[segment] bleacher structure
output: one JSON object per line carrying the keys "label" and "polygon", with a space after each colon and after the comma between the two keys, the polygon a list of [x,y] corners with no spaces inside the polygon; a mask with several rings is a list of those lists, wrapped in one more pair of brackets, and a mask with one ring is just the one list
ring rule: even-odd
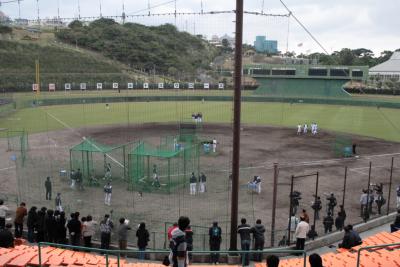
{"label": "bleacher structure", "polygon": [[[396,267],[400,266],[400,232],[389,233],[387,232],[380,232],[363,240],[363,244],[349,250],[345,249],[339,249],[335,252],[326,253],[321,255],[324,267],[381,267]],[[115,256],[103,255],[47,246],[40,248],[41,265],[48,267],[62,266],[75,267],[105,267],[108,259],[108,266],[113,267],[163,267],[162,263],[148,261],[132,262],[136,259],[127,259],[119,258]],[[23,243],[12,248],[0,248],[0,267],[14,267],[39,266],[39,251],[38,246],[30,246]],[[304,260],[301,256],[296,258],[281,258],[279,267],[295,267],[310,266],[308,262],[304,266]],[[360,249],[365,249],[361,254],[359,265],[357,265],[357,258]],[[265,262],[253,264],[256,267],[266,267]],[[191,266],[212,267],[204,264],[192,264]],[[379,246],[369,249],[367,249],[371,246]],[[272,252],[265,251],[268,255]],[[240,265],[228,265],[237,267]],[[150,254],[150,251],[145,252]]]}

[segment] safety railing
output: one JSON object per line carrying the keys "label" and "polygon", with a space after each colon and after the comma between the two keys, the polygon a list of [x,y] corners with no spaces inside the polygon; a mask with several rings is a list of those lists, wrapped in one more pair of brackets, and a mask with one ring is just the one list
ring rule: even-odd
{"label": "safety railing", "polygon": [[[144,253],[148,255],[152,254],[155,255],[160,254],[165,256],[170,254],[170,250],[148,250],[142,251],[138,249],[122,250],[112,250],[93,248],[79,246],[75,246],[63,244],[59,244],[44,242],[39,242],[38,245],[38,266],[40,267],[45,266],[45,262],[43,262],[43,254],[42,249],[45,247],[51,247],[68,249],[83,252],[93,252],[101,254],[105,257],[105,267],[108,267],[110,264],[110,257],[115,257],[117,262],[116,261],[117,267],[120,267],[121,259],[129,255],[139,255],[140,253]],[[246,262],[246,256],[249,261],[252,254],[272,255],[291,255],[302,256],[303,260],[303,266],[306,267],[306,261],[307,255],[306,251],[302,250],[282,249],[268,249],[266,250],[246,250],[248,251],[240,250],[232,251],[228,250],[212,251],[208,250],[198,251],[188,251],[192,255],[209,255],[213,254],[226,255],[241,257],[241,266],[247,266]]]}
{"label": "safety railing", "polygon": [[361,252],[365,250],[375,249],[389,247],[396,246],[400,246],[400,243],[393,243],[389,244],[386,244],[370,246],[362,247],[357,250],[357,263],[356,267],[359,267],[360,265]]}

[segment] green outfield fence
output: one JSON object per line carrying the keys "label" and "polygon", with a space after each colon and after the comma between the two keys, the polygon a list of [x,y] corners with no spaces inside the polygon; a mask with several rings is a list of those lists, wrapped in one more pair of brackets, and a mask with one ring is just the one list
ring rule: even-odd
{"label": "green outfield fence", "polygon": [[[184,96],[180,95],[176,96],[170,95],[172,96],[132,96],[110,97],[65,98],[44,99],[32,100],[26,100],[17,102],[17,108],[26,108],[40,106],[66,105],[81,104],[108,103],[127,102],[146,102],[169,101],[232,101],[232,96]],[[345,105],[343,106],[361,106],[383,108],[391,108],[400,109],[400,102],[387,101],[383,100],[379,100],[347,98],[310,98],[288,97],[260,96],[243,96],[241,101],[248,102],[274,102],[312,104]]]}

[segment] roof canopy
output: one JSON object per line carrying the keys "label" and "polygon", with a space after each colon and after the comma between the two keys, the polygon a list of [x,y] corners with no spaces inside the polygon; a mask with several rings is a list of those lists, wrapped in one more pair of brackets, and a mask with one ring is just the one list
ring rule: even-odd
{"label": "roof canopy", "polygon": [[122,147],[120,146],[115,146],[115,147],[102,144],[95,141],[91,139],[87,138],[85,138],[80,144],[76,145],[69,150],[74,151],[79,151],[92,152],[107,153],[117,148]]}
{"label": "roof canopy", "polygon": [[171,146],[170,149],[165,147],[166,146],[155,147],[149,144],[144,142],[141,142],[129,153],[133,155],[144,156],[148,156],[162,158],[170,158],[174,157],[178,155],[183,151],[179,149],[175,150],[175,148]]}
{"label": "roof canopy", "polygon": [[400,52],[394,52],[389,60],[371,68],[370,69],[369,71],[373,73],[380,73],[378,72],[387,73],[387,72],[394,73],[400,73]]}

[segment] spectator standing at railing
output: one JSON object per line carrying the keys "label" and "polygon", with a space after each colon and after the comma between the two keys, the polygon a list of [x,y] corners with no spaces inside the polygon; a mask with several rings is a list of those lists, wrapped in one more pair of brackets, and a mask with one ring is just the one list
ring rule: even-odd
{"label": "spectator standing at railing", "polygon": [[37,237],[36,235],[37,242],[44,242],[45,240],[45,231],[46,233],[45,225],[45,221],[46,209],[47,208],[43,207],[38,211],[37,229],[36,227],[37,233]]}
{"label": "spectator standing at railing", "polygon": [[46,211],[48,212],[47,213],[45,217],[45,223],[46,235],[45,240],[48,242],[53,243],[55,242],[56,228],[56,222],[54,216],[54,211],[50,209]]}
{"label": "spectator standing at railing", "polygon": [[296,241],[296,250],[304,250],[305,240],[309,231],[309,224],[306,222],[305,222],[303,217],[300,217],[300,223],[297,225],[295,233]]}
{"label": "spectator standing at railing", "polygon": [[13,248],[14,246],[14,238],[11,231],[12,225],[11,223],[7,223],[4,228],[0,230],[0,247],[7,248]]}
{"label": "spectator standing at railing", "polygon": [[364,218],[364,213],[368,212],[367,211],[368,201],[368,197],[367,190],[363,190],[360,198],[361,209],[360,210],[360,217]]}
{"label": "spectator standing at railing", "polygon": [[57,243],[64,244],[66,243],[66,221],[65,214],[63,211],[58,213],[60,214],[56,216],[55,215],[56,225],[56,234],[55,238]]}
{"label": "spectator standing at railing", "polygon": [[340,209],[335,220],[335,223],[336,229],[342,231],[344,226],[345,222],[347,216],[345,211],[343,205],[339,205]]}
{"label": "spectator standing at railing", "polygon": [[[238,227],[237,232],[239,233],[241,240],[241,249],[242,251],[246,251],[250,250],[251,238],[251,226],[246,223],[246,219],[244,218],[241,219],[241,223]],[[248,266],[249,264],[249,254],[247,253],[243,253],[242,256],[242,262],[244,266]]]}
{"label": "spectator standing at railing", "polygon": [[309,222],[309,216],[306,210],[304,209],[303,209],[301,214],[300,217],[301,215],[308,224]]}
{"label": "spectator standing at railing", "polygon": [[15,238],[19,238],[22,237],[23,229],[23,225],[25,216],[27,216],[27,212],[26,205],[24,202],[21,202],[19,207],[16,209],[16,213],[14,221],[15,233]]}
{"label": "spectator standing at railing", "polygon": [[144,260],[145,258],[145,251],[148,245],[149,240],[150,241],[149,237],[150,237],[149,233],[144,222],[141,222],[138,229],[136,232],[137,241],[137,245],[139,249],[139,258],[140,260]]}
{"label": "spectator standing at railing", "polygon": [[8,207],[4,205],[4,201],[1,198],[0,201],[0,230],[5,228],[5,225],[6,217],[9,211],[9,208]]}
{"label": "spectator standing at railing", "polygon": [[396,197],[397,195],[396,200],[396,205],[399,210],[400,206],[400,185],[398,185],[396,189]]}
{"label": "spectator standing at railing", "polygon": [[[131,230],[131,227],[129,227],[129,220],[127,220],[124,218],[120,218],[119,221],[120,225],[118,227],[118,235],[119,249],[122,250],[126,250],[127,248],[127,243],[129,231]],[[122,257],[126,256],[124,255],[126,254],[121,254]]]}
{"label": "spectator standing at railing", "polygon": [[29,211],[28,214],[27,219],[28,237],[28,241],[31,243],[35,242],[36,238],[35,236],[35,232],[37,229],[38,217],[37,212],[37,208],[36,206],[32,206]]}
{"label": "spectator standing at railing", "polygon": [[[259,219],[257,219],[256,223],[252,229],[251,228],[252,235],[253,233],[254,245],[254,250],[260,250],[262,251],[264,247],[265,239],[264,235],[265,231],[265,227],[261,224],[261,220]],[[256,253],[254,256],[254,260],[260,262],[262,261],[262,253]]]}
{"label": "spectator standing at railing", "polygon": [[[220,246],[222,239],[222,231],[220,227],[218,226],[218,222],[213,222],[213,226],[209,229],[209,239],[210,251],[218,251],[220,250]],[[211,263],[216,264],[220,263],[219,262],[219,253],[211,253],[210,260],[211,258]]]}
{"label": "spectator standing at railing", "polygon": [[109,249],[110,242],[111,238],[111,233],[114,226],[113,223],[110,218],[110,215],[106,214],[104,217],[104,218],[100,223],[101,241],[101,249]]}
{"label": "spectator standing at railing", "polygon": [[181,216],[178,221],[178,228],[175,228],[172,232],[172,236],[170,244],[170,247],[171,251],[169,256],[169,260],[172,265],[172,267],[186,267],[188,264],[187,249],[187,245],[185,235],[185,231],[190,224],[190,220],[188,217],[182,216]]}
{"label": "spectator standing at railing", "polygon": [[176,229],[177,227],[178,229],[178,223],[174,222],[172,226],[168,228],[167,233],[168,241],[171,241],[172,237],[172,231]]}
{"label": "spectator standing at railing", "polygon": [[92,247],[92,241],[91,243],[92,237],[95,233],[95,229],[97,224],[96,220],[95,222],[90,214],[86,217],[86,221],[84,224],[84,230],[82,233],[85,247]]}
{"label": "spectator standing at railing", "polygon": [[79,220],[79,216],[77,212],[71,214],[71,218],[67,224],[67,226],[69,233],[70,244],[74,246],[78,246],[80,245],[81,227],[81,223]]}
{"label": "spectator standing at railing", "polygon": [[191,262],[192,258],[191,250],[192,252],[193,250],[193,234],[194,234],[192,230],[190,225],[186,228],[185,232],[185,236],[187,245],[187,249],[188,253],[189,263]]}

